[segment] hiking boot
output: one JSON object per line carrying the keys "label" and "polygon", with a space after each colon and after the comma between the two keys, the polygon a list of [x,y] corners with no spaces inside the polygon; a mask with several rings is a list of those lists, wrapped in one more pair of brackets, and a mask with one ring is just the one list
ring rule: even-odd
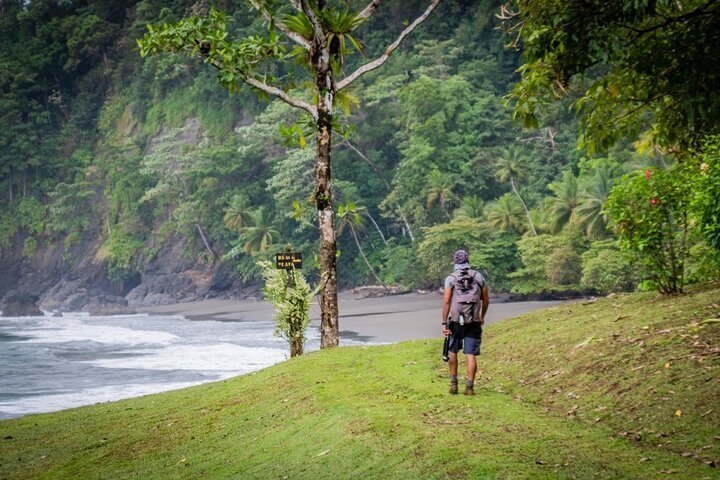
{"label": "hiking boot", "polygon": [[471,396],[475,395],[473,386],[466,386],[466,388],[464,394],[470,396]]}
{"label": "hiking boot", "polygon": [[451,382],[450,385],[449,389],[449,393],[453,395],[458,393],[458,383],[456,382]]}

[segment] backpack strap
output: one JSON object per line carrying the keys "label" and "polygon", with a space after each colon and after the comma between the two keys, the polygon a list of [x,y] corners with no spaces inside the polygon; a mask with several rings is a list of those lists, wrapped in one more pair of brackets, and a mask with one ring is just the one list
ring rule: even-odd
{"label": "backpack strap", "polygon": [[480,277],[484,280],[485,280],[483,275],[482,277],[482,274],[475,270],[469,268],[468,273],[475,282],[482,288],[483,284],[479,281],[478,282],[477,276],[480,275]]}

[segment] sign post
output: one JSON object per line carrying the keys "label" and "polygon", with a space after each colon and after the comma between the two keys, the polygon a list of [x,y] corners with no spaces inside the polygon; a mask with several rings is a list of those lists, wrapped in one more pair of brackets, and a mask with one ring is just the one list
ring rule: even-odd
{"label": "sign post", "polygon": [[302,268],[302,253],[298,252],[286,252],[282,253],[276,253],[276,268],[278,269],[293,270]]}
{"label": "sign post", "polygon": [[295,280],[293,270],[302,268],[302,252],[292,252],[292,246],[288,244],[285,248],[285,252],[276,254],[276,269],[286,269],[289,288],[295,288]]}

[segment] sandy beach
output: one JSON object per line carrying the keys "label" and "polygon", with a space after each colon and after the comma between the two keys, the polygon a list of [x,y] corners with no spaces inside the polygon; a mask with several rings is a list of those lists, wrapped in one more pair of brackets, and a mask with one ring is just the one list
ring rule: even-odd
{"label": "sandy beach", "polygon": [[[442,296],[438,291],[425,294],[414,293],[374,298],[360,298],[352,292],[342,292],[339,296],[341,338],[346,338],[375,343],[384,343],[427,338],[440,337],[440,321],[442,301]],[[204,300],[204,301],[149,307],[142,310],[150,313],[179,314],[194,320],[245,321],[271,321],[274,313],[272,306],[267,302],[259,300]],[[500,303],[492,297],[486,321],[490,324],[528,312],[561,303],[556,301],[535,301]],[[319,310],[316,301],[311,308],[312,328],[319,328]]]}

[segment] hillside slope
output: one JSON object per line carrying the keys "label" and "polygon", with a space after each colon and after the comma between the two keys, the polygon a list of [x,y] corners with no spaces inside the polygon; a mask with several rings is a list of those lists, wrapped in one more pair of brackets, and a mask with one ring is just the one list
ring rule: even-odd
{"label": "hillside slope", "polygon": [[0,478],[476,478],[719,478],[714,466],[720,447],[718,393],[720,286],[704,286],[682,297],[658,297],[653,294],[622,295],[588,304],[572,303],[508,320],[487,328],[479,385],[476,397],[448,396],[445,366],[441,361],[439,339],[373,347],[342,348],[310,354],[251,375],[175,392],[0,422],[3,446],[0,456]]}

